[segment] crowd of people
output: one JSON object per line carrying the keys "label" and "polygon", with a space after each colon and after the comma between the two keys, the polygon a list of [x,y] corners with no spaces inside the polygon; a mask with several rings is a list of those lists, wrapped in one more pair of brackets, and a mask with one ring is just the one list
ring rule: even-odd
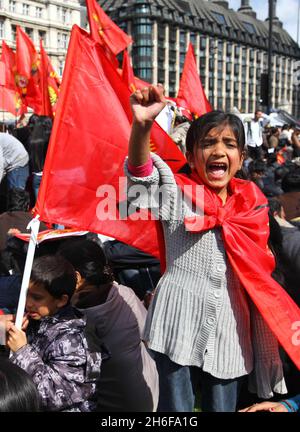
{"label": "crowd of people", "polygon": [[[187,165],[176,175],[157,154],[150,153],[149,140],[153,121],[166,105],[162,85],[137,91],[131,96],[133,123],[125,169],[130,185],[144,185],[146,191],[157,185],[166,187],[167,198],[158,210],[163,231],[166,259],[165,269],[156,258],[113,239],[106,239],[94,233],[42,243],[37,248],[28,290],[22,329],[17,328],[14,322],[28,245],[14,234],[24,231],[32,217],[29,210],[36,203],[52,127],[52,120],[45,116],[32,115],[26,124],[0,133],[0,343],[0,411],[41,411],[192,412],[200,395],[202,411],[214,412],[257,411],[300,411],[300,373],[287,352],[277,343],[277,330],[263,314],[264,303],[256,294],[256,284],[266,285],[265,280],[283,297],[287,294],[300,308],[300,128],[294,124],[270,128],[262,123],[263,112],[257,108],[253,118],[242,121],[237,114],[212,111],[191,122],[185,117],[177,117],[169,133],[187,159]],[[205,225],[197,228],[196,196],[192,194],[190,206],[181,193],[186,186],[203,185]]]}

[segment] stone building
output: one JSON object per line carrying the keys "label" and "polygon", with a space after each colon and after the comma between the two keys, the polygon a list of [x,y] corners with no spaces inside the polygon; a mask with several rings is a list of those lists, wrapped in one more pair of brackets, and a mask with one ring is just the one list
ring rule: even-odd
{"label": "stone building", "polygon": [[[177,94],[182,69],[188,44],[190,40],[194,45],[199,72],[208,98],[214,107],[227,110],[236,107],[243,112],[253,112],[256,106],[261,104],[261,74],[267,72],[268,64],[268,20],[264,21],[258,20],[249,0],[242,0],[238,12],[229,8],[228,1],[202,0],[100,0],[99,3],[115,22],[134,38],[134,43],[131,54],[136,75],[148,82],[164,82],[168,95],[173,96]],[[300,50],[298,45],[284,29],[276,14],[276,0],[274,1],[273,42],[273,84],[272,107],[285,109],[299,116],[298,85],[294,78],[294,73],[300,57]]]}
{"label": "stone building", "polygon": [[39,49],[39,39],[43,39],[44,46],[52,61],[54,67],[61,77],[63,70],[72,24],[81,24],[81,12],[80,1],[74,0],[0,0],[0,43],[3,38],[9,46],[15,49],[16,29],[17,25],[21,26],[31,38],[34,42],[36,47]]}

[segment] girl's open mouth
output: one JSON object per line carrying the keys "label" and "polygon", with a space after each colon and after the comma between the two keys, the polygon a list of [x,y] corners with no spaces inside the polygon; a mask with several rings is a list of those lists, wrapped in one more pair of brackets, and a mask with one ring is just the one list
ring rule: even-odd
{"label": "girl's open mouth", "polygon": [[225,163],[224,163],[213,162],[208,165],[208,174],[213,177],[215,178],[219,178],[223,177],[226,172],[228,168],[227,164]]}

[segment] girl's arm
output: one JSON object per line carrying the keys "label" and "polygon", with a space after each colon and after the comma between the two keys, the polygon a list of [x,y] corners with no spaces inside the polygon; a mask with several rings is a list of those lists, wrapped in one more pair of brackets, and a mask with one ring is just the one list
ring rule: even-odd
{"label": "girl's arm", "polygon": [[137,166],[143,165],[148,162],[150,155],[150,138],[151,128],[156,117],[165,106],[167,102],[164,96],[164,89],[162,85],[158,84],[155,88],[155,86],[148,87],[142,90],[138,90],[131,95],[131,105],[133,116],[133,121],[129,145],[129,155],[128,159],[130,164]]}

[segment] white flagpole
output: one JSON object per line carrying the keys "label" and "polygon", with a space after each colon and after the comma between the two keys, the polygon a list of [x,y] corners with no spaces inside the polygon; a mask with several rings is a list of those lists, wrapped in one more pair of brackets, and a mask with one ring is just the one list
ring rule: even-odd
{"label": "white flagpole", "polygon": [[24,313],[26,301],[26,297],[30,279],[31,272],[37,241],[37,237],[39,230],[40,223],[38,215],[28,224],[27,229],[31,229],[31,234],[27,253],[25,265],[22,282],[18,305],[16,316],[15,325],[18,329],[21,329]]}

